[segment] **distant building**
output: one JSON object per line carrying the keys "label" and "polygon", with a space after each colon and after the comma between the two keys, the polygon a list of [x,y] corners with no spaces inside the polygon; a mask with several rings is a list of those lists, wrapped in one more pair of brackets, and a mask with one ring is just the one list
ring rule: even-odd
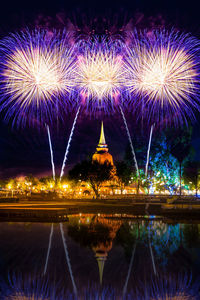
{"label": "distant building", "polygon": [[104,129],[103,125],[103,121],[102,120],[101,129],[101,130],[99,142],[95,152],[92,158],[93,162],[95,160],[99,162],[100,164],[104,164],[106,162],[110,163],[113,167],[114,166],[113,159],[112,155],[108,152],[108,147],[105,140]]}
{"label": "distant building", "polygon": [[[99,190],[100,193],[103,198],[104,194],[105,196],[112,195],[121,195],[121,190],[119,186],[119,179],[116,174],[116,168],[114,164],[112,155],[108,152],[108,146],[106,143],[104,131],[103,121],[102,120],[101,127],[100,138],[95,152],[92,157],[92,161],[96,161],[101,164],[107,163],[111,164],[112,168],[110,176],[110,180],[103,183]],[[91,187],[87,185],[87,184],[83,182],[80,189],[79,194],[82,195],[82,194],[86,196],[90,195],[91,191]],[[123,191],[123,194],[132,194],[136,193],[136,189],[135,186],[130,186],[125,188]],[[99,258],[100,262],[103,263],[104,259],[105,258]]]}

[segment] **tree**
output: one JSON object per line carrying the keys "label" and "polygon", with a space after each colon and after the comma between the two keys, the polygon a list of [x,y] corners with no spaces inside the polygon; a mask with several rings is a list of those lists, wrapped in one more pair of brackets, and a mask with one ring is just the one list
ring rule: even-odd
{"label": "tree", "polygon": [[198,180],[200,172],[200,162],[190,161],[189,160],[184,168],[183,173],[184,182],[188,184],[190,184],[192,181],[192,184],[196,191],[196,195],[197,197],[198,187],[199,189],[199,184]]}
{"label": "tree", "polygon": [[147,184],[148,184],[147,190],[151,186],[155,188],[159,192],[167,190],[172,194],[176,188],[178,175],[179,175],[178,170],[179,165],[175,157],[170,153],[170,149],[167,140],[166,134],[164,131],[160,132],[155,132],[151,147],[150,160],[149,164],[150,168]]}
{"label": "tree", "polygon": [[31,183],[32,186],[36,186],[38,184],[39,180],[31,174],[30,174],[26,176],[25,179],[26,182]]}
{"label": "tree", "polygon": [[118,181],[121,191],[121,195],[124,189],[129,183],[132,172],[130,167],[124,162],[122,161],[120,161],[115,164],[116,168],[117,181]]}
{"label": "tree", "polygon": [[190,153],[192,149],[191,144],[191,139],[192,129],[190,128],[182,128],[175,130],[171,130],[167,132],[167,141],[170,147],[170,151],[173,156],[178,160],[179,164],[179,176],[180,192],[180,196],[182,193],[182,187],[181,183],[182,179],[182,166],[184,161],[188,158]]}
{"label": "tree", "polygon": [[69,171],[69,179],[77,182],[81,180],[82,181],[88,182],[93,190],[96,196],[96,198],[99,198],[99,190],[103,183],[111,178],[111,172],[113,168],[114,167],[110,164],[106,162],[103,164],[101,164],[97,161],[84,161],[80,163],[76,165],[75,165],[73,169]]}

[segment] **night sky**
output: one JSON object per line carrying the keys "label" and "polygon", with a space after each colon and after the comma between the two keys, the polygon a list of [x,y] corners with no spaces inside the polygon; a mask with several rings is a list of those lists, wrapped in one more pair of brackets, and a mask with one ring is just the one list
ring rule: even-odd
{"label": "night sky", "polygon": [[[171,0],[165,1],[153,1],[145,0],[139,1],[117,0],[112,2],[107,0],[96,1],[83,1],[77,0],[69,1],[65,0],[47,1],[5,1],[1,3],[0,18],[0,38],[4,37],[10,32],[14,32],[21,29],[35,27],[36,25],[60,28],[67,26],[71,23],[82,31],[94,30],[98,33],[103,33],[106,28],[116,33],[126,26],[136,26],[139,28],[144,28],[148,26],[159,26],[163,25],[168,28],[174,27],[186,32],[190,32],[197,37],[200,37],[199,7],[193,0],[188,2]],[[46,131],[42,128],[27,128],[21,129],[11,128],[11,126],[0,121],[0,177],[5,178],[13,176],[33,173],[32,174],[40,176],[51,174],[50,158]],[[101,118],[97,120],[82,114],[78,120],[71,146],[68,162],[68,169],[75,163],[86,158],[94,152],[99,139]],[[123,158],[128,142],[123,123],[119,114],[108,117],[104,117],[106,139],[111,153],[115,161]],[[51,128],[53,144],[57,173],[59,174],[63,156],[75,113],[74,112],[68,116],[63,124],[56,124]],[[193,140],[193,144],[196,150],[196,158],[198,159],[200,152],[200,126],[198,122],[194,127]],[[136,124],[129,114],[128,121],[132,136],[138,132],[135,128]]]}

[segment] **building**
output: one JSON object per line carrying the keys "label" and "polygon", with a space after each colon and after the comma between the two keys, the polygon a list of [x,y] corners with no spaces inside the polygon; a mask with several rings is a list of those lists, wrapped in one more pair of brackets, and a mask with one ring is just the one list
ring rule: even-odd
{"label": "building", "polygon": [[105,140],[104,129],[103,122],[102,120],[101,126],[101,130],[99,142],[95,152],[92,158],[93,162],[95,160],[99,162],[100,164],[104,164],[106,162],[110,163],[114,168],[113,158],[112,156],[108,151],[108,147]]}
{"label": "building", "polygon": [[[107,163],[111,164],[112,168],[110,175],[110,180],[103,183],[99,189],[99,191],[101,195],[101,197],[104,197],[116,195],[121,195],[122,191],[119,185],[119,179],[116,174],[116,168],[114,164],[112,155],[108,152],[108,146],[106,143],[104,131],[103,121],[102,120],[101,127],[100,138],[95,152],[92,157],[92,161],[96,161],[101,164]],[[83,181],[80,187],[79,195],[84,195],[88,197],[93,192],[90,186],[88,185],[84,182]],[[135,186],[128,186],[130,187],[125,187],[127,188],[123,190],[123,194],[135,194],[136,190]]]}

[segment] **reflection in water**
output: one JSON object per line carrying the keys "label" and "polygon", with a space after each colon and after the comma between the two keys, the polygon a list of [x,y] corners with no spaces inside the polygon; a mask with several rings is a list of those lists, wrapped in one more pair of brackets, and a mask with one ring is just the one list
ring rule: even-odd
{"label": "reflection in water", "polygon": [[64,292],[59,287],[55,286],[51,286],[48,281],[46,281],[42,278],[37,276],[32,278],[23,278],[19,275],[12,275],[12,279],[10,279],[6,291],[4,290],[5,295],[4,298],[6,300],[12,300],[35,299],[39,300],[56,299],[92,299],[125,299],[148,300],[158,300],[162,299],[165,300],[169,299],[182,300],[191,300],[200,299],[197,295],[199,286],[191,283],[191,279],[186,275],[180,275],[176,277],[172,275],[169,277],[164,276],[159,279],[153,281],[149,284],[144,283],[140,283],[138,289],[130,291],[125,297],[125,295],[120,298],[119,294],[116,294],[115,290],[111,288],[104,288],[100,290],[96,286],[85,288],[79,297],[78,297],[71,293],[69,290]]}
{"label": "reflection in water", "polygon": [[123,219],[116,215],[111,216],[103,215],[86,214],[69,216],[69,222],[61,224],[0,223],[0,295],[0,299],[109,299],[152,299],[199,299],[200,251],[200,226],[196,224],[181,224],[169,225],[160,220],[139,220],[132,218]]}
{"label": "reflection in water", "polygon": [[104,267],[106,261],[108,256],[108,252],[112,249],[114,239],[119,228],[121,224],[121,221],[112,220],[112,221],[103,217],[103,218],[95,215],[90,217],[84,218],[84,217],[79,220],[81,222],[78,224],[68,226],[68,235],[74,239],[78,243],[82,246],[91,248],[95,254],[95,257],[98,265],[100,285],[102,284]]}
{"label": "reflection in water", "polygon": [[148,228],[148,240],[149,246],[151,257],[152,263],[154,274],[154,275],[158,275],[157,274],[155,263],[153,252],[151,244],[150,236],[150,232]]}
{"label": "reflection in water", "polygon": [[49,242],[48,249],[46,259],[44,270],[44,276],[46,273],[48,264],[49,256],[51,248],[52,241],[53,231],[54,226],[52,222],[51,229],[49,238]]}
{"label": "reflection in water", "polygon": [[19,273],[18,274],[12,273],[14,274],[9,274],[8,278],[8,282],[4,284],[4,292],[5,298],[3,299],[9,300],[13,300],[34,299],[41,300],[50,299],[51,295],[53,296],[54,294],[54,289],[48,285],[48,281],[40,277],[35,275],[35,276],[31,278],[23,277],[23,275]]}
{"label": "reflection in water", "polygon": [[123,298],[126,296],[128,283],[130,276],[131,272],[134,259],[135,253],[137,242],[137,240],[134,245],[132,254],[131,259],[129,266],[129,267],[125,283],[123,289]]}
{"label": "reflection in water", "polygon": [[77,298],[77,290],[73,274],[72,270],[69,256],[66,242],[64,235],[63,224],[60,223],[60,229],[62,237],[63,244],[65,252],[66,259],[70,275],[73,287],[74,294]]}
{"label": "reflection in water", "polygon": [[168,277],[162,277],[159,279],[155,280],[152,284],[150,288],[151,299],[157,299],[155,300],[164,299],[173,299],[177,300],[196,299],[198,299],[193,296],[198,294],[198,289],[197,284],[195,287],[195,283],[192,287],[192,277],[188,277],[185,273],[185,275],[179,275],[176,277],[172,275]]}

